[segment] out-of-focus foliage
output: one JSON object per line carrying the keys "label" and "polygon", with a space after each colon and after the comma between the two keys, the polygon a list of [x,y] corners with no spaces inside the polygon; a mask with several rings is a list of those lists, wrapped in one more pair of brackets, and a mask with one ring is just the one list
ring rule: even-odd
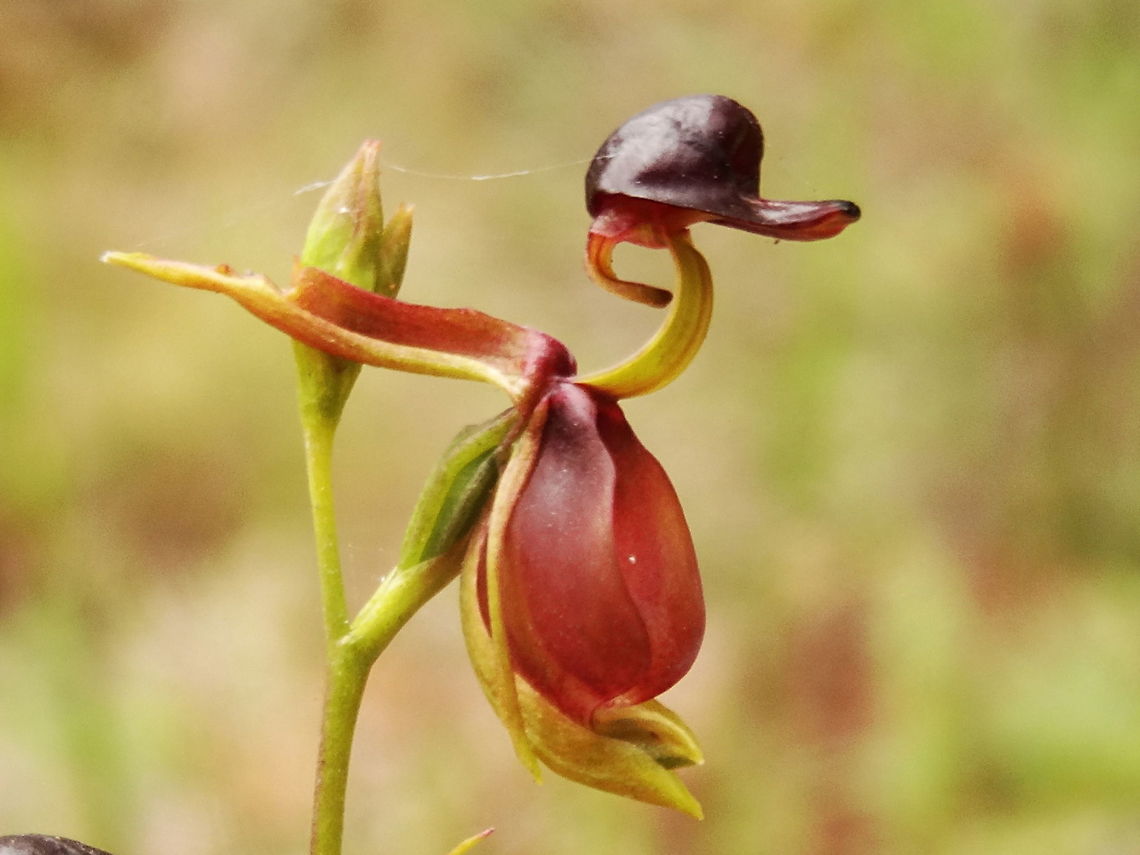
{"label": "out-of-focus foliage", "polygon": [[[102,249],[136,250],[287,275],[316,195],[297,191],[334,173],[364,137],[384,138],[387,163],[431,174],[470,176],[551,167],[518,177],[476,182],[388,170],[385,197],[418,206],[405,298],[481,309],[562,337],[589,371],[637,346],[659,317],[595,289],[581,272],[583,159],[626,117],[655,101],[692,92],[724,92],[755,110],[768,135],[762,187],[774,198],[854,198],[865,218],[831,243],[790,246],[704,226],[695,235],[718,279],[718,307],[707,348],[677,384],[627,408],[638,434],[671,471],[690,518],[707,585],[710,629],[700,661],[669,699],[701,735],[708,765],[685,774],[709,817],[702,824],[555,780],[532,786],[468,671],[452,589],[416,618],[380,662],[365,706],[350,796],[348,852],[440,853],[487,824],[499,827],[487,853],[674,855],[694,853],[1128,853],[1140,844],[1140,175],[1140,6],[1121,0],[1020,0],[1011,3],[598,0],[167,2],[5,0],[0,14],[0,598],[0,830],[73,836],[120,854],[302,853],[304,847],[320,684],[318,612],[287,341],[222,300],[169,288],[95,263]],[[347,562],[355,595],[363,596],[391,562],[419,484],[455,429],[503,406],[493,390],[367,371],[350,403],[339,460]],[[618,259],[624,274],[668,278],[662,258],[633,250]]]}

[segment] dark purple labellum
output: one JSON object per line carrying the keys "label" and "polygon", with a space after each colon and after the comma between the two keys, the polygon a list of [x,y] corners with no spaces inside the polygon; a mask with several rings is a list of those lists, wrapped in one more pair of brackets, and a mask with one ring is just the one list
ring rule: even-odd
{"label": "dark purple labellum", "polygon": [[744,198],[758,195],[760,162],[763,155],[763,132],[753,113],[731,99],[717,95],[697,95],[661,102],[634,116],[609,136],[593,159],[586,178],[587,209],[594,217],[600,212],[602,194],[619,194],[677,206],[744,218],[750,213]]}
{"label": "dark purple labellum", "polygon": [[[861,215],[857,206],[847,201],[781,202],[762,199],[759,194],[759,168],[764,149],[763,133],[755,116],[739,103],[720,95],[695,95],[662,102],[634,116],[610,135],[594,157],[586,177],[587,211],[596,218],[596,229],[617,240],[639,239],[626,236],[633,220],[649,221],[668,230],[686,227],[694,222],[707,221],[783,239],[810,240],[833,236]],[[640,200],[676,210],[649,209],[631,200]]]}

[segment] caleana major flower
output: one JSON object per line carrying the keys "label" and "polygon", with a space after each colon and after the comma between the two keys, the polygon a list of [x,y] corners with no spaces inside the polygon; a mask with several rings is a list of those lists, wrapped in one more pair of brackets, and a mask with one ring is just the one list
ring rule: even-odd
{"label": "caleana major flower", "polygon": [[[329,390],[322,405],[336,416],[351,385],[340,374],[358,364],[490,382],[508,393],[512,406],[500,416],[463,434],[449,450],[415,511],[397,567],[336,643],[361,646],[369,665],[413,609],[402,602],[397,618],[386,612],[385,599],[411,573],[429,597],[459,572],[464,633],[477,676],[525,765],[537,775],[539,761],[566,777],[608,791],[700,815],[699,805],[673,770],[702,761],[695,738],[679,717],[656,699],[688,672],[700,647],[705,618],[697,560],[680,501],[662,466],[638,441],[620,409],[620,399],[655,391],[674,379],[694,357],[708,329],[712,302],[711,275],[688,233],[694,223],[713,222],[779,238],[809,240],[835,235],[860,215],[852,202],[775,202],[759,197],[760,127],[750,112],[724,96],[696,96],[662,103],[633,118],[608,137],[587,175],[587,208],[594,218],[587,242],[587,268],[598,283],[626,297],[669,309],[660,330],[633,356],[606,370],[581,375],[566,346],[541,332],[466,309],[440,309],[395,299],[407,246],[407,226],[397,217],[386,228],[361,194],[331,190],[320,210],[334,213],[311,234],[289,289],[280,289],[263,276],[115,252],[104,259],[182,285],[223,293],[332,362],[315,372],[303,362],[301,371]],[[612,249],[623,241],[670,250],[677,272],[673,291],[621,280],[612,273]],[[370,142],[342,176],[342,183],[374,182],[376,145]],[[361,226],[382,236],[372,241],[361,239]]]}
{"label": "caleana major flower", "polygon": [[[670,769],[701,762],[696,740],[680,719],[655,698],[686,674],[699,649],[705,622],[696,556],[680,502],[663,468],[633,435],[616,401],[657,390],[677,376],[694,356],[706,334],[711,314],[712,282],[706,263],[690,242],[689,226],[707,221],[779,238],[810,241],[835,235],[861,215],[850,201],[778,202],[759,197],[759,165],[763,147],[761,128],[751,112],[724,96],[696,96],[660,103],[631,119],[608,138],[593,159],[586,178],[587,209],[594,217],[587,243],[587,268],[598,282],[623,296],[671,309],[659,332],[634,356],[602,372],[552,381],[529,417],[507,463],[498,490],[469,546],[462,585],[464,625],[473,661],[488,696],[511,731],[521,758],[533,768],[535,756],[557,771],[582,783],[699,814],[699,807]],[[671,250],[678,276],[674,292],[617,279],[610,266],[613,248],[622,241]]]}

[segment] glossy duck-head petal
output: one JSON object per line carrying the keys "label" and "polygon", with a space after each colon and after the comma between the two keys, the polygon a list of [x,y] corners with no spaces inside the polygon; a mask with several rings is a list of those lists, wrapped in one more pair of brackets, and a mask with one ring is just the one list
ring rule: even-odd
{"label": "glossy duck-head petal", "polygon": [[849,201],[791,202],[762,199],[759,192],[759,170],[764,148],[763,132],[755,116],[739,103],[720,95],[695,95],[662,102],[634,116],[609,136],[593,159],[586,178],[586,207],[595,220],[591,231],[616,241],[628,241],[649,246],[662,246],[661,231],[674,232],[697,222],[710,222],[786,240],[813,240],[831,237],[860,217],[859,207]]}

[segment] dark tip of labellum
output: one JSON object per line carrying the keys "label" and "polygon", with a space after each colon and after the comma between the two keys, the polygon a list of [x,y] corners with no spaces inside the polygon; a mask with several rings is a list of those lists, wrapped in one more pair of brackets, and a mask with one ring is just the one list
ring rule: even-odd
{"label": "dark tip of labellum", "polygon": [[759,168],[765,145],[761,128],[754,115],[739,103],[720,95],[696,95],[662,102],[634,116],[610,135],[594,157],[586,177],[587,211],[596,218],[590,230],[616,242],[628,241],[649,246],[662,246],[661,232],[675,232],[703,220],[785,240],[816,240],[833,236],[860,217],[859,207],[849,201],[791,202],[763,199],[759,194]]}

